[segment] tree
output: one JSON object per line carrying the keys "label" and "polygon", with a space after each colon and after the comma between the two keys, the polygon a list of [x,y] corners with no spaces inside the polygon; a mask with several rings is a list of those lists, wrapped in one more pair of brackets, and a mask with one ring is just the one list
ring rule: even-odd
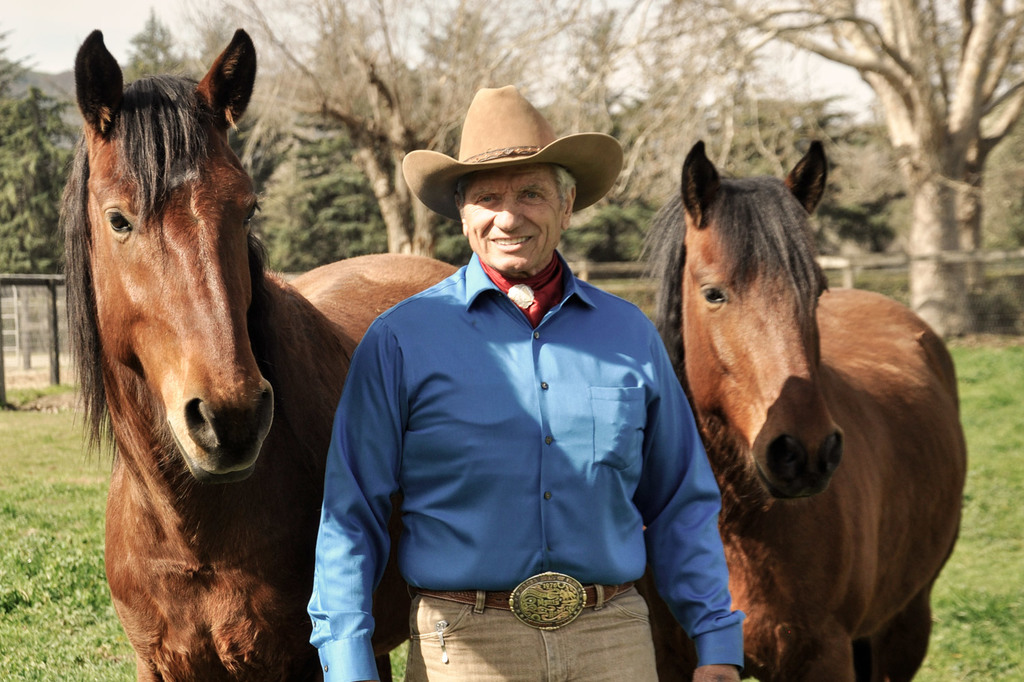
{"label": "tree", "polygon": [[349,160],[350,145],[345,136],[334,131],[318,130],[315,138],[295,147],[288,161],[279,165],[269,184],[266,199],[262,204],[258,229],[267,246],[272,267],[289,272],[302,272],[332,261],[387,250],[387,239],[383,221],[362,174]]}
{"label": "tree", "polygon": [[30,88],[21,99],[11,96],[13,82],[21,72],[20,66],[5,59],[5,47],[0,44],[0,272],[17,273],[53,273],[58,271],[63,246],[57,228],[60,199],[75,133],[61,118],[67,105],[44,95],[36,88]]}
{"label": "tree", "polygon": [[169,28],[159,20],[152,7],[143,30],[131,38],[128,62],[124,69],[124,76],[127,83],[144,76],[168,73],[180,74],[184,72],[186,61],[184,57],[176,48],[174,38]]}
{"label": "tree", "polygon": [[942,335],[959,335],[969,328],[964,268],[943,261],[942,252],[977,248],[981,243],[982,187],[988,156],[1010,130],[1024,108],[1024,11],[1017,5],[996,0],[964,0],[955,11],[949,4],[914,0],[878,0],[872,3],[849,0],[806,0],[782,10],[762,1],[708,0],[708,5],[756,33],[762,43],[776,39],[857,70],[877,94],[891,143],[899,154],[901,171],[912,207],[912,222],[907,246],[911,260],[911,306]]}
{"label": "tree", "polygon": [[1018,122],[1011,134],[991,155],[984,189],[985,227],[983,234],[986,247],[992,248],[1015,249],[1024,247],[1024,156],[1024,126]]}
{"label": "tree", "polygon": [[591,214],[588,220],[565,231],[559,248],[569,260],[582,259],[599,262],[636,261],[641,257],[647,227],[658,209],[639,201],[623,205],[611,203]]}
{"label": "tree", "polygon": [[[780,80],[759,73],[759,57],[736,40],[723,42],[709,30],[701,8],[672,0],[616,0],[612,9],[600,2],[562,0],[482,10],[461,0],[423,4],[408,0],[294,0],[286,15],[270,15],[266,4],[247,1],[240,16],[201,17],[200,43],[220,45],[216,27],[244,25],[254,31],[260,53],[260,82],[254,102],[239,134],[243,160],[267,176],[276,159],[290,157],[292,147],[318,138],[310,123],[319,117],[326,131],[350,141],[349,158],[368,180],[362,187],[372,193],[387,231],[389,250],[433,254],[455,263],[464,261],[466,250],[459,224],[436,216],[412,198],[401,174],[401,159],[412,149],[432,149],[456,156],[462,120],[474,92],[480,87],[515,84],[543,111],[560,135],[588,129],[610,133],[622,142],[626,159],[620,179],[604,201],[574,217],[581,251],[608,255],[618,249],[621,219],[641,230],[646,226],[629,204],[651,210],[678,192],[679,172],[686,151],[700,138],[710,142],[722,166],[727,164],[738,174],[781,169],[776,154],[784,148],[784,159],[798,152],[793,142],[823,116],[822,103],[786,103],[786,108],[764,99],[764,92]],[[294,179],[291,197],[301,197],[303,179],[292,165],[277,177]]]}
{"label": "tree", "polygon": [[802,157],[810,140],[821,140],[826,143],[829,162],[829,187],[815,214],[818,247],[822,253],[849,251],[883,252],[895,241],[894,216],[904,195],[882,132],[874,125],[856,123],[849,114],[838,109],[831,98],[801,101],[749,97],[730,109],[732,133],[729,159],[720,167],[732,175],[769,175],[782,178]]}
{"label": "tree", "polygon": [[0,98],[6,98],[11,94],[11,90],[16,79],[23,73],[24,69],[20,62],[10,60],[7,56],[7,48],[4,42],[8,33],[3,31],[0,35]]}
{"label": "tree", "polygon": [[[462,119],[476,88],[517,82],[524,89],[544,87],[542,64],[551,56],[540,49],[578,14],[573,2],[536,0],[505,9],[496,5],[485,10],[454,0],[424,4],[413,0],[342,2],[338,0],[299,0],[288,7],[289,14],[305,27],[317,27],[313,41],[286,33],[288,23],[265,15],[252,0],[246,5],[249,22],[261,26],[263,37],[285,60],[273,89],[279,92],[278,112],[285,108],[300,114],[318,113],[346,134],[354,149],[353,160],[368,179],[387,230],[389,251],[433,254],[440,218],[413,199],[401,173],[401,160],[408,151],[425,148],[454,153]],[[528,86],[523,84],[525,72],[539,74]]]}

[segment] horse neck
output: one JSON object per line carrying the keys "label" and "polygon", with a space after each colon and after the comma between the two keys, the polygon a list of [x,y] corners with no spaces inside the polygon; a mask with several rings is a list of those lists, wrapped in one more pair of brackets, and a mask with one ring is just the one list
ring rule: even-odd
{"label": "horse neck", "polygon": [[775,503],[758,479],[754,466],[740,439],[733,434],[726,423],[717,417],[697,413],[697,423],[706,452],[720,489],[722,498],[722,527],[731,526],[753,522]]}
{"label": "horse neck", "polygon": [[269,325],[264,325],[265,338],[261,348],[267,355],[260,360],[275,391],[275,418],[268,438],[275,446],[281,438],[291,439],[291,444],[281,446],[308,452],[320,478],[335,412],[356,341],[330,320],[297,291],[276,275],[266,275]]}

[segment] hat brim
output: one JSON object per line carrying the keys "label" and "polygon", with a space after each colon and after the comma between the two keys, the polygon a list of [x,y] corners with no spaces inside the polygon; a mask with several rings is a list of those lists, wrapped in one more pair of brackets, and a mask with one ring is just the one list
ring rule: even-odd
{"label": "hat brim", "polygon": [[603,133],[579,133],[559,138],[532,155],[499,158],[491,161],[476,163],[461,162],[445,154],[428,150],[419,150],[408,153],[403,161],[403,172],[407,183],[414,194],[431,210],[455,220],[460,219],[455,197],[456,184],[459,178],[470,173],[497,168],[542,163],[550,163],[564,166],[576,180],[576,199],[572,210],[577,211],[592,205],[603,197],[615,183],[623,163],[622,148],[616,139]]}

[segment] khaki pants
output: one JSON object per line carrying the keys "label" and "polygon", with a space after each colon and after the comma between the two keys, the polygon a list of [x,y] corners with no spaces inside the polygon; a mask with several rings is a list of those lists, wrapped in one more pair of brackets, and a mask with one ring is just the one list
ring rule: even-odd
{"label": "khaki pants", "polygon": [[[571,623],[556,630],[539,630],[521,623],[509,610],[485,609],[479,613],[473,606],[417,595],[413,600],[410,620],[411,642],[406,677],[407,682],[444,682],[448,681],[489,682],[658,682],[646,601],[633,588],[598,608],[587,608]],[[444,652],[438,632],[438,623],[447,623],[443,628]]]}

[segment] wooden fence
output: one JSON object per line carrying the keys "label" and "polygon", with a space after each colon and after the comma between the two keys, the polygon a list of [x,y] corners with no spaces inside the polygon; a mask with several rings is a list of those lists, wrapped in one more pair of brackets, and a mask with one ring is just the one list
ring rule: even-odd
{"label": "wooden fence", "polygon": [[[43,316],[47,330],[47,347],[49,362],[49,381],[51,385],[60,385],[61,346],[60,333],[65,324],[59,312],[59,301],[58,292],[63,290],[64,275],[0,275],[0,318],[2,322],[0,340],[0,408],[6,405],[5,351],[10,347],[26,362],[30,362],[32,345],[28,340],[26,307],[21,304],[17,292],[29,288],[44,288],[48,294],[47,312]],[[9,297],[3,295],[8,287],[14,293]]]}
{"label": "wooden fence", "polygon": [[[66,351],[66,323],[63,312],[63,275],[0,275],[0,310],[3,314],[3,341],[0,356],[0,407],[6,404],[5,368],[2,359],[13,352],[22,369],[32,361],[33,351],[49,358],[49,383],[56,385],[61,382],[61,357]],[[948,252],[930,257],[939,262],[973,264],[977,281],[972,285],[971,302],[981,330],[1004,334],[1024,335],[1024,249],[1008,251]],[[868,254],[853,256],[821,256],[819,262],[828,275],[832,286],[870,288],[907,303],[907,269],[911,259],[906,254]],[[648,312],[652,309],[656,283],[646,277],[646,266],[640,262],[610,263],[575,261],[569,264],[577,275],[635,302]],[[35,290],[33,310],[17,302],[28,300],[13,293]],[[30,326],[34,329],[31,335],[25,332]]]}

